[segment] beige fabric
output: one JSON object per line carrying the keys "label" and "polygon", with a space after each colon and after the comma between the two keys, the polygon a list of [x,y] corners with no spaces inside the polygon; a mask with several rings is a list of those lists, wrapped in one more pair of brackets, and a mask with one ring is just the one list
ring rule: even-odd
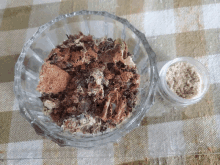
{"label": "beige fabric", "polygon": [[[0,97],[0,164],[30,164],[39,165],[43,164],[47,165],[94,164],[136,165],[143,164],[167,164],[171,165],[182,164],[220,164],[220,117],[219,113],[220,105],[220,97],[219,93],[220,89],[220,38],[220,25],[219,21],[220,13],[220,0],[153,0],[49,0],[16,0],[2,1],[0,3]],[[202,62],[209,69],[210,73],[211,84],[209,90],[202,100],[198,103],[184,108],[178,107],[174,107],[157,95],[155,105],[149,110],[141,123],[141,126],[130,132],[117,143],[111,144],[88,151],[86,150],[67,147],[60,147],[55,143],[36,134],[32,127],[19,113],[18,108],[18,104],[15,100],[13,93],[14,66],[20,52],[24,43],[36,30],[41,25],[61,14],[68,13],[79,10],[94,10],[107,11],[127,19],[136,27],[144,33],[145,33],[149,43],[156,54],[159,69],[167,61],[182,56],[193,57]]]}

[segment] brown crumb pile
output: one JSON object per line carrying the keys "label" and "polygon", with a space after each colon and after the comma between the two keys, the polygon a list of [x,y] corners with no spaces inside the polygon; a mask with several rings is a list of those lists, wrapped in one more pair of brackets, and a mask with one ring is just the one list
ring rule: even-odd
{"label": "brown crumb pile", "polygon": [[166,75],[166,80],[169,87],[172,91],[180,97],[184,98],[185,99],[190,99],[198,95],[201,89],[201,83],[202,83],[199,75],[195,68],[195,67],[188,63],[184,62],[178,62],[178,63],[171,65],[168,69]]}
{"label": "brown crumb pile", "polygon": [[114,128],[131,115],[136,104],[138,89],[140,82],[140,75],[137,74],[137,69],[132,59],[125,42],[121,39],[113,40],[110,38],[106,38],[93,40],[92,36],[86,36],[81,33],[77,35],[68,35],[68,39],[51,51],[42,68],[40,76],[40,81],[37,90],[42,93],[41,99],[44,105],[45,114],[49,114],[54,121],[65,130],[72,132],[93,133],[102,132],[109,128]]}

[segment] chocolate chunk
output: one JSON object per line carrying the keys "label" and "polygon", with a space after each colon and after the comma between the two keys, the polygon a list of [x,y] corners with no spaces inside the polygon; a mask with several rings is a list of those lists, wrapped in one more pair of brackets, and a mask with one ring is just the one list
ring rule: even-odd
{"label": "chocolate chunk", "polygon": [[60,120],[61,116],[59,113],[55,113],[55,111],[50,114],[50,115],[53,121],[58,122]]}
{"label": "chocolate chunk", "polygon": [[68,40],[67,40],[62,43],[67,46],[69,42]]}
{"label": "chocolate chunk", "polygon": [[131,71],[134,75],[135,74],[137,73],[135,69],[131,69]]}
{"label": "chocolate chunk", "polygon": [[59,96],[59,94],[56,94],[52,93],[48,96],[53,99],[57,99]]}
{"label": "chocolate chunk", "polygon": [[82,101],[83,100],[83,96],[80,95],[79,97],[79,101]]}
{"label": "chocolate chunk", "polygon": [[96,60],[93,56],[90,61],[92,62],[90,63],[94,63]]}
{"label": "chocolate chunk", "polygon": [[52,59],[54,60],[51,60],[50,64],[57,64],[58,57],[56,56]]}
{"label": "chocolate chunk", "polygon": [[126,52],[124,50],[123,55],[123,59],[126,59],[128,57]]}
{"label": "chocolate chunk", "polygon": [[48,94],[44,92],[43,92],[41,97],[44,98],[48,98],[49,96],[49,94]]}
{"label": "chocolate chunk", "polygon": [[48,58],[48,60],[52,60],[57,54],[58,53],[52,53]]}
{"label": "chocolate chunk", "polygon": [[101,51],[100,50],[96,53],[99,55],[101,55]]}
{"label": "chocolate chunk", "polygon": [[61,49],[62,48],[61,45],[58,45],[55,47]]}
{"label": "chocolate chunk", "polygon": [[92,76],[90,76],[90,81],[91,83],[95,82],[95,78]]}
{"label": "chocolate chunk", "polygon": [[114,48],[114,43],[110,41],[107,40],[107,42],[106,40],[103,44],[103,42],[99,45],[99,49],[103,52],[105,52],[107,50]]}
{"label": "chocolate chunk", "polygon": [[133,106],[133,101],[132,103],[131,99],[128,99],[127,104],[128,107],[132,108]]}
{"label": "chocolate chunk", "polygon": [[111,42],[114,42],[112,38],[108,38],[107,40]]}
{"label": "chocolate chunk", "polygon": [[138,91],[139,90],[134,90],[133,93],[135,95],[137,95]]}
{"label": "chocolate chunk", "polygon": [[107,128],[104,124],[104,126],[101,126],[100,131],[101,132],[103,132],[107,130]]}
{"label": "chocolate chunk", "polygon": [[63,52],[64,52],[64,50],[66,49],[62,48],[58,51]]}
{"label": "chocolate chunk", "polygon": [[108,70],[111,70],[115,64],[113,63],[108,63],[107,66]]}
{"label": "chocolate chunk", "polygon": [[121,68],[125,68],[124,62],[123,64],[120,60],[119,62],[116,63],[116,66],[121,69]]}
{"label": "chocolate chunk", "polygon": [[116,75],[120,75],[121,74],[121,70],[117,68],[112,68],[111,71],[112,72],[116,73],[114,74]]}
{"label": "chocolate chunk", "polygon": [[133,56],[132,55],[130,52],[127,52],[127,57],[129,56]]}
{"label": "chocolate chunk", "polygon": [[70,52],[74,52],[83,50],[83,47],[81,46],[72,45],[70,48]]}

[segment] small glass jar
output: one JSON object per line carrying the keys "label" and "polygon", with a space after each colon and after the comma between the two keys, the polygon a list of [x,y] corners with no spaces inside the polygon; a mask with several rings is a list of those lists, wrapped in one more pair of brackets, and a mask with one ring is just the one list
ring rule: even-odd
{"label": "small glass jar", "polygon": [[[201,63],[193,58],[187,57],[181,57],[170,61],[165,64],[160,71],[159,75],[160,77],[158,85],[158,90],[161,96],[165,99],[169,101],[173,104],[181,106],[185,106],[196,103],[197,102],[201,100],[207,91],[209,87],[209,74],[205,66]],[[172,91],[171,90],[168,85],[166,79],[166,74],[169,67],[174,64],[179,62],[185,62],[190,64],[195,67],[196,70],[200,76],[202,82],[201,89],[201,90],[198,95],[194,97],[191,99],[185,99],[181,97],[180,97]]]}

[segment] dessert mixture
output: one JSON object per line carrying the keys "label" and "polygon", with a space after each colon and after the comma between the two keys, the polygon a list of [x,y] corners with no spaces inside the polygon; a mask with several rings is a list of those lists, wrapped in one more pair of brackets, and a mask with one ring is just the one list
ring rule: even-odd
{"label": "dessert mixture", "polygon": [[55,122],[65,130],[67,130],[73,133],[77,132],[88,133],[94,133],[106,131],[109,128],[114,128],[131,115],[137,101],[137,95],[140,82],[140,76],[137,72],[137,69],[131,57],[132,55],[128,52],[128,48],[126,44],[123,40],[119,39],[113,41],[111,38],[93,39],[92,35],[86,36],[81,33],[77,35],[67,35],[68,39],[52,50],[42,67],[40,75],[40,81],[36,89],[42,94],[41,99],[44,105],[45,114],[49,114],[54,122]]}
{"label": "dessert mixture", "polygon": [[195,67],[188,63],[184,62],[178,62],[178,63],[171,65],[168,69],[166,75],[166,80],[169,87],[172,91],[180,97],[184,98],[185,99],[191,99],[199,94],[201,90],[201,86],[202,82],[199,74],[196,70]]}

